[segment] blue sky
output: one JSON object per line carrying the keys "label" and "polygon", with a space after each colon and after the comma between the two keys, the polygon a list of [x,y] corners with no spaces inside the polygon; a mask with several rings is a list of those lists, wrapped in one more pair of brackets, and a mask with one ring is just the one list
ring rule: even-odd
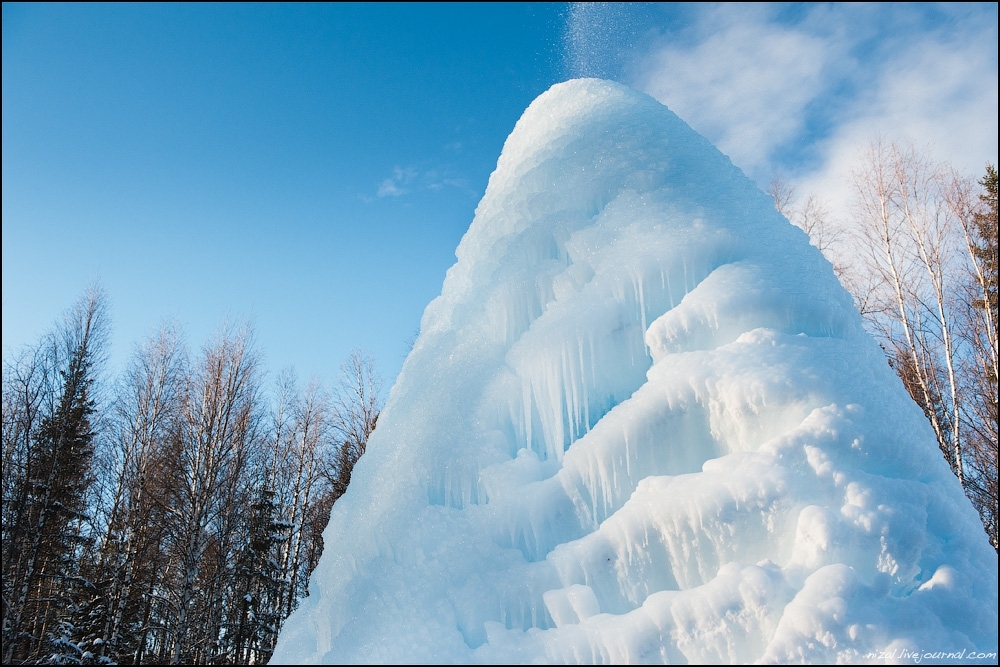
{"label": "blue sky", "polygon": [[997,156],[997,7],[992,5],[497,5],[3,5],[3,353],[38,339],[91,280],[99,279],[111,297],[114,328],[112,370],[164,319],[177,320],[195,350],[226,317],[251,316],[269,367],[332,379],[341,360],[356,346],[370,351],[389,379],[398,372],[426,304],[436,295],[506,138],[525,106],[552,84],[580,74],[615,78],[654,95],[709,138],[762,185],[775,174],[842,202],[844,173],[860,143],[880,132],[913,139],[976,176]]}

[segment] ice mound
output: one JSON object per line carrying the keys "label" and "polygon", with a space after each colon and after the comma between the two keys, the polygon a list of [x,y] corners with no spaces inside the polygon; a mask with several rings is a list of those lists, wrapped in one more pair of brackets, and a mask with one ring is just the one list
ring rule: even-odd
{"label": "ice mound", "polygon": [[439,296],[426,309],[419,335],[346,494],[334,507],[310,595],[282,629],[273,663],[607,662],[640,663],[856,662],[927,653],[964,652],[963,663],[997,647],[997,557],[921,414],[887,364],[825,258],[728,159],[660,103],[618,84],[588,78],[556,85],[529,106],[509,138]]}

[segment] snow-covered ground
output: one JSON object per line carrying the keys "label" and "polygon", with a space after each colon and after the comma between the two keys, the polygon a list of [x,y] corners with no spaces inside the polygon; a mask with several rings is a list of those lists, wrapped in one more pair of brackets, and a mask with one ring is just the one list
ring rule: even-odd
{"label": "snow-covered ground", "polygon": [[344,497],[335,505],[308,600],[285,622],[273,663],[358,662],[913,662],[958,661],[997,662],[997,559],[973,510],[936,446],[929,425],[862,326],[861,318],[822,255],[725,156],[657,101],[617,84],[586,78],[556,85],[530,105],[510,136],[441,292],[424,313],[421,331]]}

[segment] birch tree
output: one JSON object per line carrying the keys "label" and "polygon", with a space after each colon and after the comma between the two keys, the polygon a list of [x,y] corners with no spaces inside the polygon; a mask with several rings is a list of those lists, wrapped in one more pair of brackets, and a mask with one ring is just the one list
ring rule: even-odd
{"label": "birch tree", "polygon": [[859,296],[866,306],[862,309],[913,399],[920,405],[931,424],[940,447],[963,486],[965,477],[960,416],[961,394],[958,382],[955,328],[955,297],[961,284],[956,280],[956,222],[944,202],[941,168],[914,149],[876,140],[868,146],[851,178],[855,193],[856,242],[858,263],[852,269],[865,275],[855,279],[855,284],[868,284],[868,293]]}
{"label": "birch tree", "polygon": [[118,662],[130,660],[138,663],[145,653],[152,613],[152,600],[160,575],[167,562],[163,549],[166,519],[163,499],[172,493],[177,480],[172,467],[173,452],[171,434],[178,426],[180,400],[187,358],[175,325],[164,325],[155,335],[137,349],[118,383],[111,419],[112,428],[101,458],[105,490],[100,509],[102,529],[95,561],[89,566],[100,597],[94,615],[94,656]]}
{"label": "birch tree", "polygon": [[259,436],[260,402],[259,357],[249,325],[223,329],[205,349],[197,366],[189,376],[181,398],[180,423],[178,427],[180,486],[170,505],[170,534],[176,577],[170,588],[173,617],[170,632],[170,664],[203,662],[213,655],[222,625],[218,607],[221,585],[239,518],[241,493],[245,491],[247,466],[255,440]]}
{"label": "birch tree", "polygon": [[330,395],[317,380],[310,383],[302,396],[297,398],[293,407],[293,420],[286,446],[284,516],[293,529],[282,556],[282,570],[288,582],[283,603],[283,617],[287,617],[297,605],[299,599],[306,595],[308,578],[311,571],[310,556],[315,550],[317,541],[321,552],[323,524],[317,531],[315,521],[310,521],[316,506],[331,489],[324,475],[324,463],[334,450],[334,436]]}
{"label": "birch tree", "polygon": [[999,550],[997,532],[997,348],[997,177],[995,168],[988,164],[985,177],[977,182],[957,174],[948,165],[937,163],[912,147],[875,140],[866,148],[852,177],[856,200],[852,246],[856,260],[842,277],[907,390],[927,416],[943,453],[980,516],[994,548]]}
{"label": "birch tree", "polygon": [[372,358],[360,350],[354,350],[342,364],[340,378],[334,392],[333,411],[333,427],[339,435],[340,443],[330,474],[334,501],[346,492],[354,466],[364,453],[368,438],[374,429],[383,404],[382,382]]}

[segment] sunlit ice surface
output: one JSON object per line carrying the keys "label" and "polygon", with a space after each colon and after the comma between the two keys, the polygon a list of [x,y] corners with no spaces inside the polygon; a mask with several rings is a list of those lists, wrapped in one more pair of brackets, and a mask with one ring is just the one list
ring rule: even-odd
{"label": "sunlit ice surface", "polygon": [[439,296],[426,309],[418,337],[344,497],[334,507],[308,597],[282,628],[273,663],[703,663],[880,662],[927,654],[963,656],[962,662],[996,662],[998,560],[918,407],[911,401],[823,256],[726,157],[659,102],[616,83],[582,78],[556,85],[529,106],[509,138]]}

